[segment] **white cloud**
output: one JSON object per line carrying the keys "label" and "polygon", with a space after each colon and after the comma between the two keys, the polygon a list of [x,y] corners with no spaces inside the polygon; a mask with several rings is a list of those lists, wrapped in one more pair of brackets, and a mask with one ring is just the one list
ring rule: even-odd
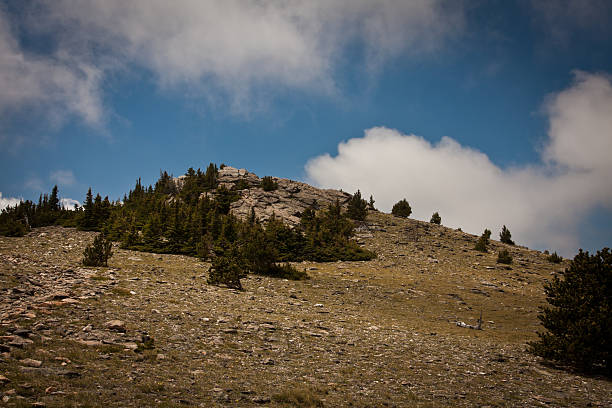
{"label": "white cloud", "polygon": [[1,210],[8,207],[13,207],[20,203],[22,200],[18,198],[10,197],[6,198],[2,196],[2,192],[0,192],[0,210]]}
{"label": "white cloud", "polygon": [[412,204],[414,218],[428,221],[433,211],[439,211],[444,224],[478,234],[486,227],[498,231],[503,224],[508,225],[516,242],[538,248],[550,248],[572,256],[578,248],[577,228],[589,211],[598,206],[612,210],[612,161],[608,159],[612,150],[612,85],[608,76],[575,72],[575,82],[567,89],[550,97],[546,107],[550,121],[549,138],[544,150],[541,164],[503,169],[492,163],[486,155],[446,137],[436,144],[432,144],[420,136],[403,134],[396,130],[380,127],[366,130],[364,138],[355,138],[338,145],[338,156],[323,155],[308,161],[306,170],[309,180],[323,187],[341,188],[353,192],[360,188],[365,195],[373,194],[379,208],[388,212],[393,204],[404,197]]}
{"label": "white cloud", "polygon": [[51,181],[59,185],[64,186],[68,186],[73,185],[76,181],[74,174],[71,170],[58,170],[51,173],[49,177]]}
{"label": "white cloud", "polygon": [[10,120],[13,114],[27,111],[30,115],[34,112],[41,114],[54,124],[62,123],[69,115],[77,116],[90,125],[98,125],[102,117],[102,107],[100,93],[100,85],[101,73],[98,69],[63,52],[58,52],[53,55],[42,56],[27,53],[23,51],[11,29],[10,21],[0,7],[0,90],[0,120]]}
{"label": "white cloud", "polygon": [[81,205],[79,201],[69,198],[61,198],[60,201],[60,206],[65,209],[72,210],[74,210],[76,206],[80,206]]}
{"label": "white cloud", "polygon": [[21,22],[23,31],[51,37],[59,50],[50,58],[24,54],[8,28],[6,18],[1,15],[0,52],[4,81],[2,89],[9,89],[2,98],[0,107],[41,105],[59,115],[66,109],[89,123],[99,123],[103,113],[101,86],[107,72],[139,67],[152,72],[163,89],[178,89],[186,95],[215,102],[221,99],[240,112],[257,103],[252,96],[256,95],[264,99],[283,89],[334,95],[337,91],[333,72],[345,61],[346,48],[363,44],[364,60],[352,66],[378,69],[390,58],[403,54],[421,54],[436,50],[462,30],[463,12],[462,7],[438,0],[378,0],[315,0],[306,2],[299,0],[184,0],[180,2],[161,0],[88,0],[57,0],[52,2],[37,1]]}

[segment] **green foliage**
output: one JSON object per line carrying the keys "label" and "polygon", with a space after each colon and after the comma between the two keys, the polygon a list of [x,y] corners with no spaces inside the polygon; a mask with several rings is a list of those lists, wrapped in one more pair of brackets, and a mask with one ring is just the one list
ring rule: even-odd
{"label": "green foliage", "polygon": [[[102,232],[84,254],[84,263],[91,265],[105,265],[110,254],[104,259],[105,247],[110,251],[110,241],[121,241],[121,248],[147,252],[180,254],[213,260],[209,282],[239,288],[241,279],[247,272],[290,279],[305,279],[307,275],[291,266],[288,262],[354,260],[368,260],[374,258],[375,254],[362,248],[352,239],[354,225],[337,202],[322,210],[312,207],[303,212],[300,225],[292,228],[273,216],[265,225],[260,224],[253,209],[248,220],[242,221],[229,214],[231,204],[240,197],[237,191],[218,186],[218,170],[212,162],[204,172],[190,168],[178,183],[166,172],[162,172],[154,186],[144,187],[139,179],[122,201],[112,202],[89,189],[85,198],[83,207],[74,212],[60,209],[57,188],[49,195],[41,195],[38,205],[28,201],[0,212],[0,233],[7,235],[23,235],[33,227],[48,225],[71,225],[82,229]],[[359,204],[362,209],[366,204],[362,199]]]}
{"label": "green foliage", "polygon": [[270,176],[265,176],[262,178],[261,187],[262,187],[264,191],[273,191],[277,189],[278,189],[278,183]]}
{"label": "green foliage", "polygon": [[102,266],[107,266],[107,262],[110,256],[112,256],[112,242],[106,238],[103,234],[98,234],[95,238],[92,245],[87,246],[84,251],[84,257],[82,261],[84,266],[91,266],[95,267]]}
{"label": "green foliage", "polygon": [[363,199],[359,190],[351,197],[348,203],[347,216],[351,219],[359,221],[364,221],[367,214],[368,203]]}
{"label": "green foliage", "polygon": [[504,249],[499,252],[498,253],[497,263],[507,264],[511,264],[513,260],[512,256],[510,255],[509,251]]}
{"label": "green foliage", "polygon": [[434,212],[430,220],[430,224],[431,223],[440,225],[441,223],[441,218],[438,212]]}
{"label": "green foliage", "polygon": [[233,191],[234,190],[242,190],[250,188],[248,183],[245,179],[241,179],[236,183],[232,186]]}
{"label": "green foliage", "polygon": [[571,262],[568,268],[544,287],[549,306],[542,308],[539,318],[547,332],[538,334],[540,340],[529,343],[529,351],[548,360],[555,361],[585,371],[603,371],[612,376],[612,254],[607,247],[592,255],[581,250]]}
{"label": "green foliage", "polygon": [[392,210],[392,214],[399,217],[403,217],[406,218],[410,216],[412,212],[411,206],[409,204],[406,199],[403,199],[393,205]]}
{"label": "green foliage", "polygon": [[207,282],[214,285],[224,285],[230,288],[242,290],[242,285],[240,280],[246,276],[245,270],[239,253],[236,246],[231,246],[222,252],[212,260],[212,264]]}
{"label": "green foliage", "polygon": [[370,210],[376,211],[375,205],[375,201],[372,195],[371,194],[369,199],[368,206]]}
{"label": "green foliage", "polygon": [[552,263],[557,263],[557,264],[562,262],[563,258],[556,253],[556,250],[554,253],[547,257],[547,260]]}
{"label": "green foliage", "polygon": [[57,186],[54,186],[50,195],[46,194],[40,195],[37,205],[29,200],[23,201],[12,207],[8,207],[0,211],[0,235],[11,236],[23,236],[33,228],[42,227],[52,225],[62,225],[69,226],[74,224],[75,220],[80,211],[75,211],[64,209],[60,206],[59,192]]}
{"label": "green foliage", "polygon": [[513,245],[515,244],[513,240],[512,242],[510,231],[505,227],[507,226],[504,225],[500,233],[500,240],[501,242],[506,244]]}
{"label": "green foliage", "polygon": [[483,233],[479,238],[475,245],[475,250],[482,252],[488,252],[487,247],[489,243],[491,234],[491,230],[485,229]]}
{"label": "green foliage", "polygon": [[0,224],[0,235],[11,237],[20,237],[25,235],[29,230],[25,224],[20,220],[16,220],[6,216],[6,220],[2,220]]}
{"label": "green foliage", "polygon": [[76,221],[76,225],[79,229],[87,231],[101,231],[101,230],[111,215],[113,205],[106,196],[103,201],[99,193],[97,194],[94,200],[91,188],[89,188],[83,205],[83,211],[78,214]]}

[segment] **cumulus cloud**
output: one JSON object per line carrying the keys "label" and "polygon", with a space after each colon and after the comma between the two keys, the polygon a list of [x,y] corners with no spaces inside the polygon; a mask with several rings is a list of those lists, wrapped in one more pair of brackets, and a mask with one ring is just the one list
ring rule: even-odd
{"label": "cumulus cloud", "polygon": [[74,210],[76,206],[80,206],[80,202],[76,200],[69,198],[61,198],[60,201],[60,206],[65,209],[70,210]]}
{"label": "cumulus cloud", "polygon": [[49,177],[51,181],[59,185],[64,186],[68,186],[72,185],[76,182],[76,178],[71,170],[58,170],[51,173]]}
{"label": "cumulus cloud", "polygon": [[6,198],[2,196],[2,192],[0,192],[0,210],[1,210],[8,207],[13,207],[19,204],[22,200],[18,198],[10,197]]}
{"label": "cumulus cloud", "polygon": [[102,117],[102,107],[100,93],[101,72],[93,66],[62,52],[43,56],[24,52],[11,28],[8,17],[0,7],[0,90],[0,119],[9,121],[12,115],[26,111],[39,113],[56,124],[63,122],[68,115],[74,115],[91,125],[98,125]]}
{"label": "cumulus cloud", "polygon": [[315,0],[306,2],[299,0],[184,0],[180,2],[161,0],[135,0],[128,2],[120,0],[59,0],[51,2],[34,0],[33,4],[17,23],[23,32],[48,37],[58,50],[52,55],[43,56],[24,53],[11,31],[6,16],[0,11],[0,85],[5,92],[0,96],[0,112],[10,107],[41,106],[58,116],[65,111],[78,115],[89,124],[99,123],[103,115],[102,84],[108,73],[138,67],[152,73],[162,88],[180,90],[191,96],[215,101],[221,99],[240,111],[253,103],[251,95],[268,95],[278,88],[334,95],[338,92],[333,73],[343,63],[347,47],[360,44],[364,51],[363,63],[354,65],[377,69],[388,59],[403,54],[419,54],[438,49],[462,30],[463,14],[461,6],[439,0],[416,0],[408,2],[399,0]]}
{"label": "cumulus cloud", "polygon": [[478,234],[486,227],[496,231],[507,225],[516,241],[533,247],[554,249],[573,256],[579,246],[577,230],[584,217],[595,207],[612,208],[612,161],[608,159],[612,148],[612,85],[607,75],[576,72],[574,82],[568,89],[551,96],[545,106],[550,122],[548,139],[542,153],[542,162],[535,165],[502,169],[496,165],[483,153],[460,144],[447,136],[434,145],[418,135],[407,135],[393,129],[378,127],[366,130],[364,137],[352,139],[338,146],[338,155],[334,157],[327,154],[312,159],[306,165],[308,180],[323,187],[338,188],[353,192],[360,188],[365,195],[373,194],[380,209],[389,211],[393,204],[404,197],[412,204],[414,218],[428,221],[433,211],[439,211],[445,224]]}

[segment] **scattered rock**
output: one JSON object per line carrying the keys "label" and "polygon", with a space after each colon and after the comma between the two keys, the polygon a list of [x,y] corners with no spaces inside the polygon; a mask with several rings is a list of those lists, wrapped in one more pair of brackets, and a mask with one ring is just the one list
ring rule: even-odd
{"label": "scattered rock", "polygon": [[125,324],[123,321],[119,320],[109,320],[111,321],[107,321],[104,325],[104,327],[110,330],[118,332],[126,332]]}
{"label": "scattered rock", "polygon": [[38,368],[42,366],[42,361],[29,358],[24,358],[26,359],[19,360],[19,361],[23,366],[30,367]]}

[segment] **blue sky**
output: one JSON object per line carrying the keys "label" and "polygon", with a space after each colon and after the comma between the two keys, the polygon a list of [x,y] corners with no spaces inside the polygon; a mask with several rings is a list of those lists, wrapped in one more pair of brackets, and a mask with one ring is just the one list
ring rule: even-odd
{"label": "blue sky", "polygon": [[415,218],[427,220],[434,211],[440,212],[444,224],[474,233],[507,225],[518,243],[573,255],[579,247],[595,250],[610,245],[612,234],[612,168],[607,158],[612,152],[612,7],[609,1],[425,1],[168,1],[70,0],[7,0],[0,5],[0,201],[5,204],[16,198],[34,199],[57,183],[63,197],[82,201],[89,186],[112,199],[123,197],[138,177],[152,184],[162,169],[178,175],[191,166],[204,168],[209,162],[224,163],[263,174],[302,180],[321,186],[372,194],[383,211],[404,196],[412,204]]}

